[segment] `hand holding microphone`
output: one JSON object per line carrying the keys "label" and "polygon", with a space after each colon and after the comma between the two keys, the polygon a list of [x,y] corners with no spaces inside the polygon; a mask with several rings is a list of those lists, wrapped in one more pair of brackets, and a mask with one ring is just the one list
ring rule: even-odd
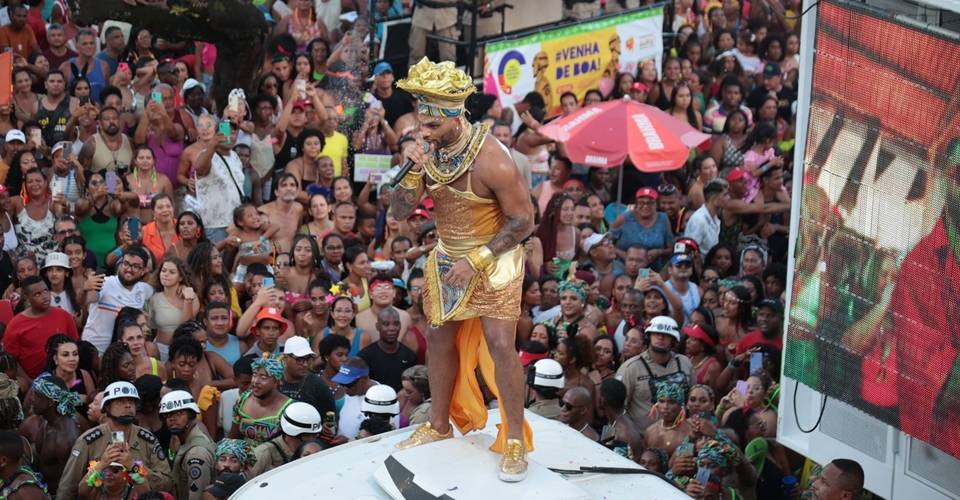
{"label": "hand holding microphone", "polygon": [[411,170],[415,172],[421,171],[423,163],[429,158],[430,149],[430,145],[419,139],[406,142],[401,150],[402,165],[400,169],[391,181],[389,187],[393,190]]}

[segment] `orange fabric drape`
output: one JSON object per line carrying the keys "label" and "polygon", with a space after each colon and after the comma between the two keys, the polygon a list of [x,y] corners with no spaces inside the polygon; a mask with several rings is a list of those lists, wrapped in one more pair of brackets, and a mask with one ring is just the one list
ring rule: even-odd
{"label": "orange fabric drape", "polygon": [[[478,366],[492,394],[499,400],[499,394],[495,381],[495,365],[486,343],[480,318],[474,318],[462,321],[457,338],[457,347],[459,355],[459,368],[452,395],[450,417],[461,433],[484,428],[488,413],[476,374]],[[502,400],[500,406],[501,423],[498,427],[498,436],[490,450],[501,454],[506,446],[507,432],[507,420]],[[525,419],[523,433],[527,451],[533,451],[533,438],[532,429]]]}

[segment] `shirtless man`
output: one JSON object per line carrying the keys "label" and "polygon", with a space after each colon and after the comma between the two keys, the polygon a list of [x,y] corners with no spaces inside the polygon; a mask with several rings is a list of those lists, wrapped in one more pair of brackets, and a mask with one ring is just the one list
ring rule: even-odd
{"label": "shirtless man", "polygon": [[65,384],[60,378],[53,376],[44,376],[34,380],[32,388],[32,404],[33,414],[20,425],[19,434],[27,438],[36,448],[38,470],[47,480],[50,491],[56,491],[66,463],[73,445],[83,430],[80,424],[81,420],[75,409],[80,402],[79,395],[68,391]]}
{"label": "shirtless man", "polygon": [[396,292],[392,279],[383,274],[378,274],[372,278],[368,285],[371,298],[370,308],[359,313],[356,318],[356,324],[364,333],[369,334],[373,342],[378,342],[379,334],[376,324],[381,311],[388,308],[396,309],[400,317],[401,325],[399,336],[399,341],[417,353],[418,344],[415,337],[411,335],[408,340],[406,333],[411,323],[409,312],[393,307]]}
{"label": "shirtless man", "polygon": [[626,386],[620,381],[614,378],[609,378],[601,383],[599,391],[599,402],[601,413],[605,415],[609,424],[603,428],[600,441],[605,446],[629,458],[637,460],[642,452],[646,448],[643,430],[638,427],[625,410],[627,395]]}
{"label": "shirtless man", "polygon": [[565,392],[561,401],[560,421],[566,424],[594,442],[599,441],[600,437],[594,429],[589,425],[591,421],[591,409],[593,405],[593,399],[589,390],[583,387],[577,386]]}
{"label": "shirtless man", "polygon": [[276,200],[260,207],[260,211],[267,215],[271,227],[278,228],[275,238],[279,252],[290,252],[292,241],[298,230],[303,212],[303,205],[297,202],[297,195],[300,190],[297,178],[292,173],[284,173],[279,178],[274,190]]}
{"label": "shirtless man", "polygon": [[685,389],[679,384],[668,382],[656,383],[657,393],[656,410],[660,418],[645,430],[645,439],[648,447],[655,448],[661,448],[671,455],[682,441],[690,434],[690,427],[686,419],[681,418],[681,410],[686,400]]}

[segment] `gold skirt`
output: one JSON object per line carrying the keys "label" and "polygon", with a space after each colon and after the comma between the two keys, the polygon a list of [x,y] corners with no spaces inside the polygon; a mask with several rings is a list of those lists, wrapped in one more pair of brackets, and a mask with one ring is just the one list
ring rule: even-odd
{"label": "gold skirt", "polygon": [[438,326],[450,321],[458,321],[478,317],[488,317],[498,319],[515,321],[519,318],[522,295],[523,267],[523,247],[519,246],[501,255],[493,265],[485,271],[474,275],[467,287],[459,288],[442,283],[442,278],[454,263],[478,245],[472,246],[467,250],[453,251],[441,242],[428,256],[425,271],[425,286],[423,292],[424,311],[431,325]]}

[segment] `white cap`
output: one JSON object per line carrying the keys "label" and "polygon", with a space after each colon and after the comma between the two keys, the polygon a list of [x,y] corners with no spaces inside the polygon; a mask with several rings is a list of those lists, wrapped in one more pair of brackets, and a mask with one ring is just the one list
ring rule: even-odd
{"label": "white cap", "polygon": [[70,269],[69,261],[68,257],[65,253],[59,252],[51,252],[47,254],[45,259],[43,269],[46,269],[52,267],[61,267],[66,269]]}
{"label": "white cap", "polygon": [[371,413],[395,415],[399,414],[400,410],[396,391],[388,385],[381,384],[370,387],[365,393],[361,407],[361,411]]}
{"label": "white cap", "polygon": [[118,381],[112,383],[107,386],[100,404],[100,409],[102,412],[109,402],[110,401],[118,399],[131,398],[139,401],[139,395],[135,386],[129,382],[123,381]]}
{"label": "white cap", "polygon": [[594,233],[585,239],[584,239],[581,245],[582,249],[585,254],[589,252],[594,246],[602,242],[607,235],[607,233]]}
{"label": "white cap", "polygon": [[668,316],[656,316],[651,321],[649,326],[645,329],[645,333],[656,333],[673,336],[679,343],[680,339],[679,328],[676,321],[672,318]]}
{"label": "white cap", "polygon": [[159,413],[164,414],[186,409],[191,410],[200,415],[200,410],[191,393],[183,390],[176,390],[164,395],[160,402]]}
{"label": "white cap", "polygon": [[21,142],[26,143],[26,139],[25,135],[21,130],[17,129],[11,129],[6,133],[5,138],[5,142],[9,143],[10,142],[19,140]]}
{"label": "white cap", "polygon": [[562,366],[555,359],[546,358],[537,361],[534,366],[533,386],[551,387],[559,389],[563,389],[565,383],[565,379]]}
{"label": "white cap", "polygon": [[280,420],[281,428],[284,433],[291,436],[297,436],[301,434],[315,434],[320,432],[322,423],[320,414],[312,405],[298,401],[289,405],[285,410]]}
{"label": "white cap", "polygon": [[283,353],[285,355],[296,357],[312,356],[317,354],[311,349],[308,339],[298,336],[293,336],[287,340],[284,346]]}
{"label": "white cap", "polygon": [[181,90],[181,97],[185,96],[186,93],[194,88],[199,87],[205,92],[206,91],[205,87],[202,83],[197,80],[192,78],[188,78],[184,83]]}

